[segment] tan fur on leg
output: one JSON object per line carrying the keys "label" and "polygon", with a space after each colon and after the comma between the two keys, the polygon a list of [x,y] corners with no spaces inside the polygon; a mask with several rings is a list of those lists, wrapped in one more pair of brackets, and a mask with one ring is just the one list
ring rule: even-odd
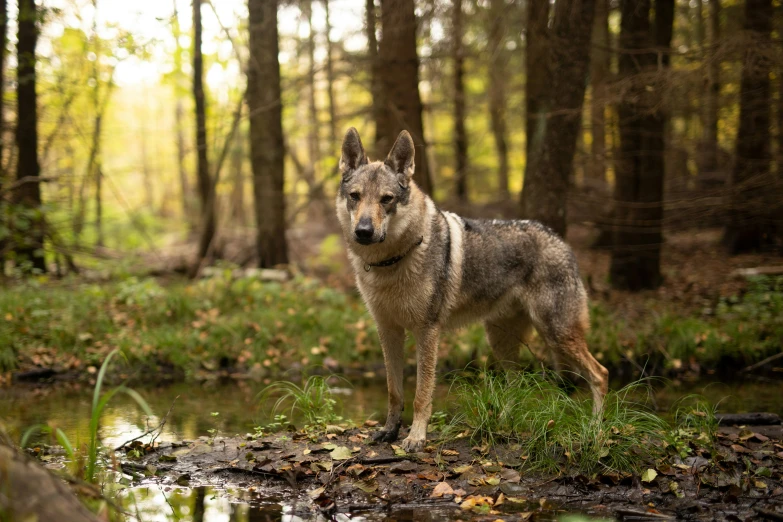
{"label": "tan fur on leg", "polygon": [[439,331],[436,326],[417,333],[417,374],[416,393],[414,403],[414,416],[409,435],[402,443],[402,448],[408,452],[417,452],[422,450],[426,442],[426,432],[432,410],[432,401],[435,384],[435,372],[437,360],[437,348],[439,340]]}

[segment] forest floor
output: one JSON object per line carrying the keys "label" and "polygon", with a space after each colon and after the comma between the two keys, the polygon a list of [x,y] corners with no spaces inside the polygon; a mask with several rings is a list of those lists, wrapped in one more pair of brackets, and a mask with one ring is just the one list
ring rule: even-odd
{"label": "forest floor", "polygon": [[[371,377],[383,375],[382,356],[374,323],[353,287],[340,237],[328,236],[296,266],[287,282],[264,281],[224,263],[196,282],[176,277],[151,277],[120,270],[94,280],[95,273],[58,280],[41,278],[10,285],[0,298],[0,384],[13,381],[94,380],[96,368],[109,352],[120,347],[128,364],[116,377],[129,380],[155,375],[158,381],[211,379],[224,376],[248,377],[267,382],[281,377],[322,372]],[[587,341],[596,357],[609,369],[612,377],[627,382],[649,375],[673,377],[736,376],[739,372],[774,376],[783,373],[783,359],[778,357],[783,337],[783,276],[744,277],[737,269],[781,265],[781,259],[762,255],[728,257],[722,254],[714,232],[669,235],[662,255],[665,284],[656,290],[631,294],[611,290],[607,282],[608,252],[588,249],[591,231],[574,226],[570,236],[591,296],[592,328]],[[482,328],[478,325],[445,335],[441,342],[439,370],[448,371],[486,360],[488,349]],[[543,352],[536,338],[524,352],[526,363],[536,361],[532,354]],[[409,371],[415,363],[414,339],[409,339],[406,352]]]}
{"label": "forest floor", "polygon": [[476,445],[467,436],[438,440],[438,433],[430,433],[431,444],[421,453],[407,454],[396,445],[371,443],[374,428],[364,425],[356,427],[331,426],[323,430],[289,430],[255,438],[202,437],[198,440],[148,445],[137,443],[128,446],[119,468],[130,479],[129,486],[194,487],[212,485],[224,490],[252,491],[259,500],[271,497],[293,508],[287,514],[310,520],[317,515],[422,512],[435,510],[451,518],[491,520],[553,520],[565,513],[578,513],[621,520],[746,520],[757,517],[781,520],[783,509],[783,426],[720,427],[711,443],[703,434],[680,435],[681,443],[643,465],[641,474],[605,471],[587,475],[566,466],[559,473],[527,471],[525,464],[527,457],[516,444]]}

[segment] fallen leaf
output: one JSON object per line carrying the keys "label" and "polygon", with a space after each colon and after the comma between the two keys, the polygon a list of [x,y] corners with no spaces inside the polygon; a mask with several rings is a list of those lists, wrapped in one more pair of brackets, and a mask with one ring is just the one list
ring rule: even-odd
{"label": "fallen leaf", "polygon": [[500,478],[496,477],[490,477],[486,479],[485,478],[485,483],[494,486],[496,486],[500,484]]}
{"label": "fallen leaf", "polygon": [[657,477],[658,473],[653,469],[649,468],[644,472],[642,473],[641,480],[643,482],[652,482]]}
{"label": "fallen leaf", "polygon": [[449,449],[445,449],[443,450],[442,450],[441,454],[445,456],[458,456],[459,454],[459,452],[455,450]]}
{"label": "fallen leaf", "polygon": [[440,482],[434,487],[430,496],[432,498],[439,498],[445,495],[453,495],[454,491],[450,485],[446,482]]}
{"label": "fallen leaf", "polygon": [[354,480],[353,483],[354,486],[359,489],[366,493],[372,493],[378,489],[378,483],[373,479],[369,479],[365,480]]}
{"label": "fallen leaf", "polygon": [[320,487],[314,490],[308,491],[308,496],[313,499],[319,498],[325,491],[325,487]]}
{"label": "fallen leaf", "polygon": [[341,447],[337,447],[330,452],[330,457],[334,460],[346,460],[352,457],[352,450],[344,446],[339,446]]}
{"label": "fallen leaf", "polygon": [[365,419],[364,425],[368,427],[374,427],[378,425],[379,423],[379,421],[368,419],[366,421]]}
{"label": "fallen leaf", "polygon": [[473,466],[469,464],[465,464],[467,465],[457,466],[453,468],[452,467],[452,471],[457,474],[463,474],[469,471],[473,468]]}

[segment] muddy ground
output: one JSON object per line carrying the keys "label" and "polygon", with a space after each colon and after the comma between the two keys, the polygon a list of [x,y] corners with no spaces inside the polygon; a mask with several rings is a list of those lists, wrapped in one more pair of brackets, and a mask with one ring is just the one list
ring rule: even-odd
{"label": "muddy ground", "polygon": [[340,513],[361,514],[373,518],[427,510],[428,519],[519,520],[551,520],[567,511],[620,520],[783,520],[783,425],[765,426],[721,426],[713,444],[693,444],[647,465],[639,475],[610,473],[587,476],[565,469],[559,474],[548,475],[526,471],[519,447],[509,443],[492,448],[471,444],[467,438],[432,443],[423,453],[405,454],[397,445],[371,443],[375,425],[349,429],[333,426],[319,434],[296,431],[281,432],[261,438],[209,438],[148,446],[136,442],[123,449],[122,470],[134,484],[159,484],[163,487],[210,485],[253,492],[260,499],[272,497],[291,507],[288,513],[307,518]]}

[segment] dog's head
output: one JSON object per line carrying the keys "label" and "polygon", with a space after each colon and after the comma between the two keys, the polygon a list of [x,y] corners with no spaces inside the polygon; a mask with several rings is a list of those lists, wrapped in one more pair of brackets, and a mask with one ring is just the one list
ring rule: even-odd
{"label": "dog's head", "polygon": [[411,191],[411,181],[414,171],[414,143],[407,130],[400,133],[385,161],[369,162],[357,131],[352,127],[346,134],[342,147],[342,153],[339,165],[342,175],[339,194],[338,205],[344,204],[350,219],[350,229],[351,239],[362,245],[368,245],[383,242],[392,222],[401,210],[408,204]]}

